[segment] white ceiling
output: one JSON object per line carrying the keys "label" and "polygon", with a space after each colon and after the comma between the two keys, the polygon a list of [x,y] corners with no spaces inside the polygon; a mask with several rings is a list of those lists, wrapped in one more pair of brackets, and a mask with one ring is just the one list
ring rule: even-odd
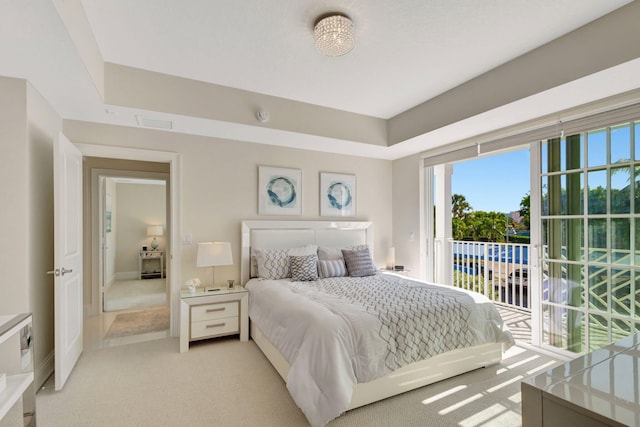
{"label": "white ceiling", "polygon": [[[391,118],[442,93],[627,4],[629,0],[404,0],[400,1],[378,0],[215,0],[82,0],[86,15],[104,61],[386,119]],[[27,78],[64,118],[134,126],[135,109],[110,108],[108,113],[51,0],[1,0],[0,5],[0,75]],[[318,16],[331,11],[343,12],[354,20],[357,44],[352,52],[339,58],[324,57],[315,51],[312,28]],[[211,121],[200,121],[193,133],[230,136],[228,124]],[[418,144],[408,144],[404,147],[390,147],[392,157],[425,149]],[[189,134],[188,125],[179,130]],[[233,136],[243,140],[242,132]]]}

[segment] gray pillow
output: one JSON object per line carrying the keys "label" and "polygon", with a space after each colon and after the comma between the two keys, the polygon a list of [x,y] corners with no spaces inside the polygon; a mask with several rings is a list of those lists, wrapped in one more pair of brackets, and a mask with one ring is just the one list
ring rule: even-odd
{"label": "gray pillow", "polygon": [[374,275],[376,274],[377,270],[371,258],[369,250],[365,248],[366,249],[350,250],[343,249],[342,252],[348,272],[350,277],[360,277]]}
{"label": "gray pillow", "polygon": [[318,279],[318,258],[316,254],[306,255],[299,256],[293,255],[289,256],[291,276],[293,281],[312,281]]}

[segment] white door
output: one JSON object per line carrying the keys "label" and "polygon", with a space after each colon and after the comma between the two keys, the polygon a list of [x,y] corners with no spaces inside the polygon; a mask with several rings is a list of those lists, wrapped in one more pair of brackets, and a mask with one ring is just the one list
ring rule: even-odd
{"label": "white door", "polygon": [[61,132],[54,146],[54,264],[55,353],[55,389],[59,391],[63,387],[83,349],[82,244],[82,154]]}

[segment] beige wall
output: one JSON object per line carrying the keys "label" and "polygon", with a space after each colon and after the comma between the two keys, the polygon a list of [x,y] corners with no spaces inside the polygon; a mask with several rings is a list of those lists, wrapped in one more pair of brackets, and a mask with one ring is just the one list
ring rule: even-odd
{"label": "beige wall", "polygon": [[420,155],[415,155],[393,161],[392,170],[393,194],[391,199],[393,203],[393,243],[396,255],[396,264],[400,264],[411,270],[410,277],[420,278],[420,217],[421,213],[420,200]]}
{"label": "beige wall", "polygon": [[[165,185],[156,185],[125,183],[118,183],[116,193],[117,210],[113,210],[117,221],[116,237],[115,270],[118,278],[123,277],[128,277],[134,272],[137,279],[139,252],[144,244],[150,247],[152,238],[146,235],[146,225],[162,225],[166,234],[166,190]],[[159,249],[166,250],[166,235],[157,237],[159,244]]]}
{"label": "beige wall", "polygon": [[[216,276],[219,280],[240,279],[240,222],[247,219],[284,219],[313,220],[323,219],[319,215],[319,175],[321,171],[355,174],[357,178],[357,219],[373,221],[375,225],[375,258],[378,265],[383,266],[386,251],[391,243],[391,180],[392,174],[391,161],[339,155],[306,150],[291,149],[264,145],[132,128],[117,127],[83,122],[67,121],[65,125],[65,133],[72,142],[141,148],[180,153],[182,234],[192,234],[193,245],[181,245],[182,257],[182,283],[193,277],[207,278],[211,269],[195,268],[196,242],[216,240],[232,242],[234,266],[216,268]],[[301,169],[303,177],[302,199],[303,215],[295,217],[259,216],[257,202],[258,165],[280,166]]]}
{"label": "beige wall", "polygon": [[2,156],[0,156],[0,182],[2,206],[0,210],[0,224],[2,224],[2,243],[0,247],[0,268],[3,273],[1,282],[0,314],[13,314],[28,311],[28,291],[29,239],[27,210],[30,197],[29,192],[29,169],[27,134],[27,108],[26,81],[12,78],[0,78],[0,143],[2,147]]}
{"label": "beige wall", "polygon": [[3,225],[2,240],[0,247],[0,269],[4,273],[0,287],[0,314],[13,314],[23,312],[33,312],[34,342],[34,363],[36,371],[36,387],[43,383],[53,370],[53,277],[45,274],[53,265],[53,142],[62,126],[61,118],[31,85],[24,80],[0,77],[0,138],[3,154],[0,158],[0,185],[3,204],[0,210],[0,221]]}

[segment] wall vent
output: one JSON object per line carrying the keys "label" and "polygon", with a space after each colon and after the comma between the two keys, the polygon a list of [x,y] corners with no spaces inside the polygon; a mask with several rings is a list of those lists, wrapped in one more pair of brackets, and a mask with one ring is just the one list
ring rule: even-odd
{"label": "wall vent", "polygon": [[139,126],[150,128],[163,129],[168,130],[173,128],[173,122],[168,120],[158,119],[151,118],[139,115],[135,115]]}

